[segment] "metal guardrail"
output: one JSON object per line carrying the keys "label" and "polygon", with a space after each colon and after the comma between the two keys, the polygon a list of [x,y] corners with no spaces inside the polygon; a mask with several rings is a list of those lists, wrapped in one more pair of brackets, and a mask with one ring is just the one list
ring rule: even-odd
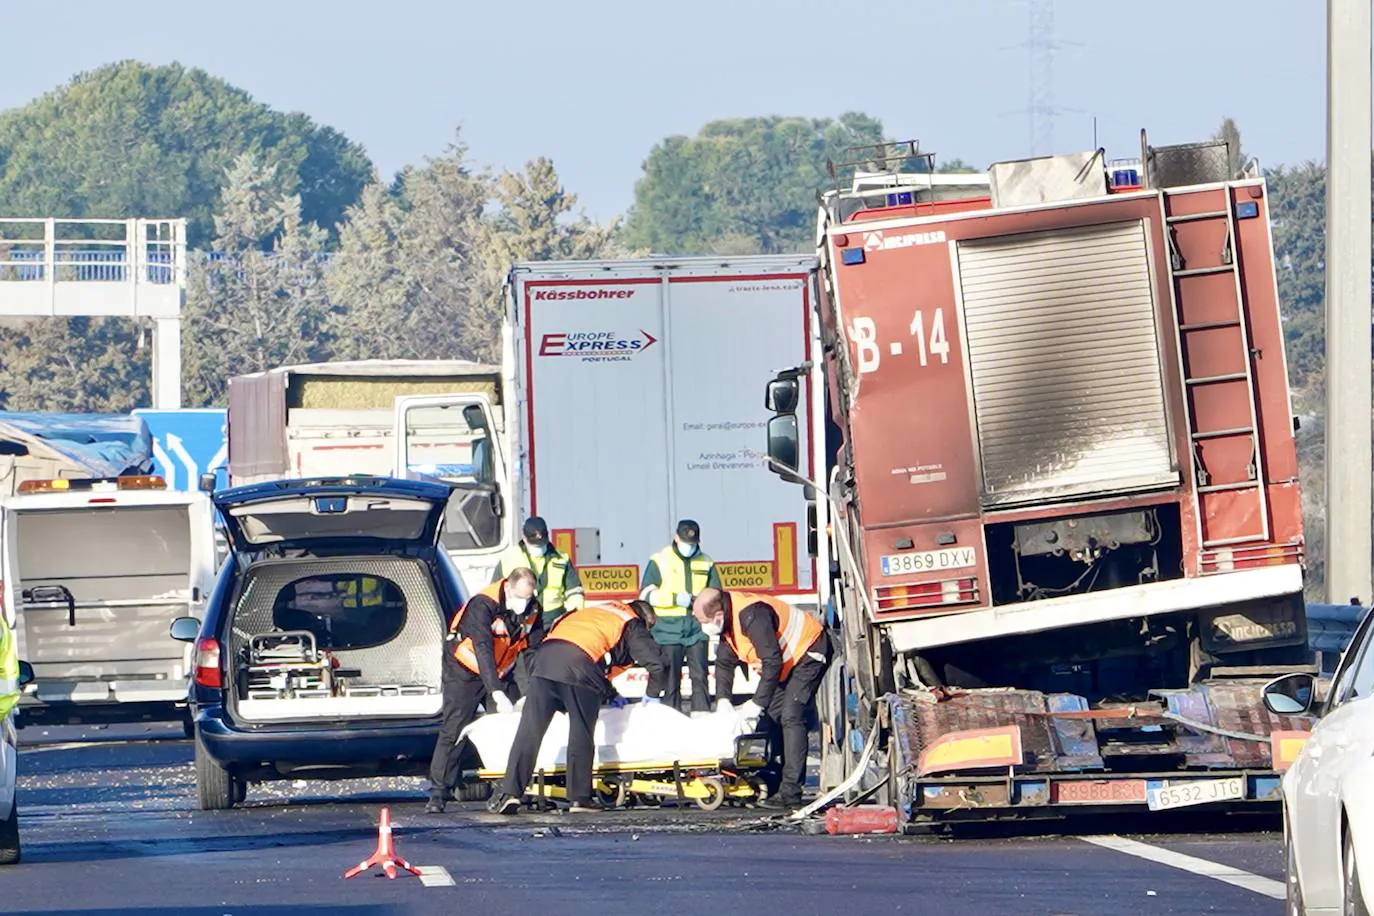
{"label": "metal guardrail", "polygon": [[90,282],[168,285],[184,281],[185,269],[184,220],[142,219],[117,220],[0,218],[0,283]]}

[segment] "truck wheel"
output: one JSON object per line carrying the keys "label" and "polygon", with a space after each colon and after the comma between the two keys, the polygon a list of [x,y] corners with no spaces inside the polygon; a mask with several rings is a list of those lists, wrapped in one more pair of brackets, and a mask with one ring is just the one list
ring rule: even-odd
{"label": "truck wheel", "polygon": [[185,738],[195,738],[195,728],[193,715],[189,707],[184,712],[182,719],[182,725]]}
{"label": "truck wheel", "polygon": [[456,791],[458,801],[471,802],[484,801],[492,796],[492,782],[485,780],[478,780],[465,783]]}
{"label": "truck wheel", "polygon": [[0,866],[18,864],[21,859],[21,849],[19,833],[17,799],[11,807],[11,811],[7,818],[0,823]]}
{"label": "truck wheel", "polygon": [[200,810],[219,810],[232,808],[238,799],[238,789],[235,784],[242,782],[233,777],[231,773],[211,758],[205,750],[202,742],[198,737],[195,743],[195,765],[198,799]]}

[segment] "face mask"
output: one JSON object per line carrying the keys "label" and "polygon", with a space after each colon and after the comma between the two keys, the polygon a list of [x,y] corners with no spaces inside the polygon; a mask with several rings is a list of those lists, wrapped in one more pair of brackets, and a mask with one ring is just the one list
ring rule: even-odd
{"label": "face mask", "polygon": [[709,637],[717,637],[721,635],[723,629],[721,624],[713,621],[707,623],[701,624],[702,631]]}
{"label": "face mask", "polygon": [[692,544],[683,544],[679,543],[677,548],[680,554],[685,558],[689,558],[695,555],[698,549],[698,545]]}
{"label": "face mask", "polygon": [[518,617],[524,614],[527,607],[530,601],[529,597],[522,598],[507,595],[507,608]]}

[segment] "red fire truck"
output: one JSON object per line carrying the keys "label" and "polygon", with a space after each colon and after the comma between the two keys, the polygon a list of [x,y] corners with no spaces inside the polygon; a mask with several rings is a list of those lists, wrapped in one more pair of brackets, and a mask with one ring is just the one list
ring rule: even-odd
{"label": "red fire truck", "polygon": [[[1273,716],[1260,703],[1262,685],[1281,672],[1312,670],[1303,603],[1303,537],[1296,453],[1265,183],[1253,165],[1238,170],[1224,141],[1151,148],[1142,130],[1139,160],[1105,161],[1102,151],[998,163],[963,190],[929,179],[931,158],[912,143],[866,150],[860,159],[878,166],[822,197],[818,238],[820,266],[812,363],[780,372],[768,386],[768,449],[774,471],[805,486],[816,523],[812,538],[837,657],[821,697],[823,786],[888,797],[916,820],[1063,813],[1101,806],[1149,808],[1277,804],[1278,779],[1304,738],[1307,720]],[[927,162],[924,171],[884,171],[892,160]]]}

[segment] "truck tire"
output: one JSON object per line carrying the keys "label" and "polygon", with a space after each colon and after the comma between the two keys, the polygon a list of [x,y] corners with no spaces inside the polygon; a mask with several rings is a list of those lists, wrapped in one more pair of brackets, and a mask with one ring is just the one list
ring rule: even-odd
{"label": "truck tire", "polygon": [[193,714],[188,706],[183,712],[182,721],[183,733],[186,738],[194,738],[196,734]]}
{"label": "truck tire", "polygon": [[4,821],[0,821],[0,866],[18,864],[21,860],[21,848],[19,832],[17,799],[8,815]]}
{"label": "truck tire", "polygon": [[200,810],[220,810],[232,808],[240,797],[236,785],[239,781],[228,771],[211,758],[204,748],[203,743],[198,737],[195,742],[195,766],[198,800]]}

